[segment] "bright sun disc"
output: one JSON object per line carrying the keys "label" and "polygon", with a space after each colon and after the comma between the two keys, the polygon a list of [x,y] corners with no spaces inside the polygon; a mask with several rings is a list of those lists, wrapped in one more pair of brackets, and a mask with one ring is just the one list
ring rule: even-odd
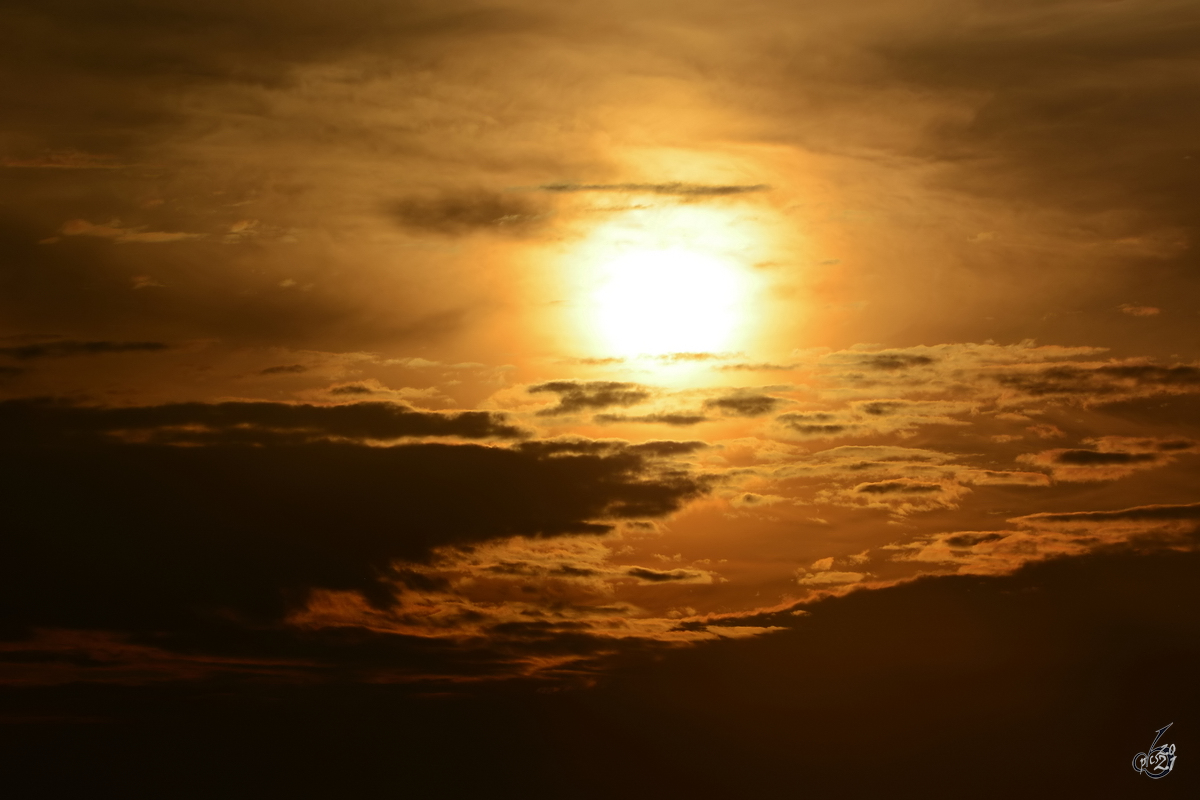
{"label": "bright sun disc", "polygon": [[623,355],[721,351],[733,344],[740,319],[744,282],[736,266],[713,256],[681,248],[638,250],[621,255],[604,266],[601,284],[593,295],[598,332],[610,351]]}

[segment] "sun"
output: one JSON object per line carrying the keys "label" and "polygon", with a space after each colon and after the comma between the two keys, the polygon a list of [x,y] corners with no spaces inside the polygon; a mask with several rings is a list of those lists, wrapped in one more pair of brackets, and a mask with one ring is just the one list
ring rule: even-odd
{"label": "sun", "polygon": [[573,309],[575,324],[587,343],[586,348],[597,355],[625,357],[679,353],[718,353],[738,350],[748,342],[757,322],[754,306],[760,280],[751,264],[760,256],[760,237],[728,210],[713,208],[679,207],[629,211],[593,229],[566,261],[575,283]]}
{"label": "sun", "polygon": [[608,352],[625,356],[687,352],[718,352],[734,344],[743,312],[745,283],[736,265],[712,255],[679,247],[657,249],[633,250],[603,265],[599,285],[592,298],[595,329]]}

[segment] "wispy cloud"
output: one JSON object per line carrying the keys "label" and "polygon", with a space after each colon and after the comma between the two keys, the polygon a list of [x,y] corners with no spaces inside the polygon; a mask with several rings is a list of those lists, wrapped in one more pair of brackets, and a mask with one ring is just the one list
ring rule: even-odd
{"label": "wispy cloud", "polygon": [[[81,236],[108,239],[118,244],[129,243],[167,243],[205,238],[205,234],[181,232],[149,231],[142,227],[123,227],[116,221],[105,224],[95,224],[79,218],[64,223],[58,231],[61,236]],[[58,239],[48,239],[45,243],[52,243]]]}
{"label": "wispy cloud", "polygon": [[170,349],[170,345],[162,342],[144,341],[123,342],[119,341],[103,341],[54,340],[11,347],[0,348],[0,355],[6,356],[20,360],[28,360],[46,358],[60,358],[76,356],[92,356],[117,353],[154,352]]}
{"label": "wispy cloud", "polygon": [[766,191],[771,187],[765,184],[743,185],[713,185],[676,182],[664,183],[625,183],[603,184],[565,183],[546,184],[536,187],[543,191],[564,193],[571,192],[619,192],[698,197],[716,197]]}

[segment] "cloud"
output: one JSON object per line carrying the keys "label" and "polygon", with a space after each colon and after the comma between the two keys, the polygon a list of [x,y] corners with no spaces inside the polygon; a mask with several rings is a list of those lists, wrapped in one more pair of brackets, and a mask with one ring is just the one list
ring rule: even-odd
{"label": "cloud", "polygon": [[989,376],[1003,388],[1031,397],[1060,397],[1090,404],[1163,394],[1195,393],[1200,390],[1200,368],[1190,365],[1163,366],[1144,363],[1120,363],[1116,364],[1054,366],[1031,371],[1016,371]]}
{"label": "cloud", "polygon": [[961,457],[931,450],[893,446],[841,446],[793,458],[757,475],[755,479],[770,481],[776,492],[796,497],[804,490],[815,490],[808,502],[855,508],[876,508],[900,516],[946,508],[955,508],[974,486],[1040,487],[1049,485],[1050,478],[1042,473],[994,469],[955,462]]}
{"label": "cloud", "polygon": [[675,584],[713,584],[715,574],[702,568],[661,570],[621,563],[614,557],[614,538],[591,535],[550,538],[514,537],[470,546],[438,548],[428,563],[398,564],[386,578],[396,596],[386,608],[372,606],[361,594],[325,591],[312,592],[304,607],[293,612],[288,623],[310,631],[350,626],[398,635],[457,641],[486,639],[512,653],[536,641],[540,647],[561,647],[582,662],[619,639],[681,643],[714,637],[709,633],[679,635],[671,621],[614,598],[617,590],[633,583],[639,587]]}
{"label": "cloud", "polygon": [[10,157],[0,158],[0,167],[36,169],[121,169],[131,165],[116,163],[109,157],[69,150],[64,151],[48,151],[28,158],[16,158]]}
{"label": "cloud", "polygon": [[[727,471],[722,496],[734,498],[747,491],[746,498],[774,498],[795,505],[826,505],[886,511],[897,518],[917,513],[956,508],[977,487],[1035,488],[1050,486],[1050,476],[1038,472],[991,468],[977,456],[966,457],[938,451],[886,445],[847,445],[814,452],[786,452],[752,468],[740,467]],[[752,504],[734,500],[732,505],[747,506]]]}
{"label": "cloud", "polygon": [[87,436],[110,436],[139,438],[150,441],[175,444],[295,443],[332,437],[362,440],[391,440],[408,437],[449,436],[468,438],[521,438],[526,432],[507,423],[503,414],[478,411],[451,413],[416,411],[404,405],[385,402],[368,402],[329,406],[264,402],[179,403],[137,407],[111,407],[66,405],[46,400],[12,400],[0,402],[0,425],[16,438]]}
{"label": "cloud", "polygon": [[718,369],[724,371],[787,371],[795,369],[797,365],[776,364],[763,362],[757,363],[742,362],[738,363],[722,365]]}
{"label": "cloud", "polygon": [[388,214],[401,226],[415,230],[453,236],[466,234],[482,230],[515,232],[524,230],[544,216],[527,198],[513,194],[504,194],[482,190],[443,193],[430,196],[413,196],[393,201],[387,207]]}
{"label": "cloud", "polygon": [[909,369],[915,367],[927,366],[935,363],[936,359],[926,355],[917,355],[901,353],[883,353],[862,356],[856,363],[865,369],[891,371]]}
{"label": "cloud", "polygon": [[960,426],[968,424],[954,416],[970,412],[974,406],[969,403],[950,401],[918,401],[889,399],[851,402],[846,408],[827,411],[791,412],[776,417],[775,423],[789,434],[804,438],[833,438],[897,432],[903,434],[923,425],[949,425]]}
{"label": "cloud", "polygon": [[[1195,30],[1195,16],[1170,3],[1111,5],[1101,16],[1084,18],[1060,4],[1048,16],[1031,6],[1012,6],[951,29],[935,26],[884,47],[887,72],[912,91],[977,98],[964,104],[962,116],[948,120],[923,145],[967,159],[949,182],[971,195],[1039,203],[1049,210],[1071,212],[1116,239],[1139,239],[1168,226],[1193,223],[1181,168],[1189,129],[1196,123],[1194,114],[1174,115],[1165,110],[1197,94],[1198,81],[1185,70],[1197,57],[1197,47],[1183,32]],[[1075,145],[1084,130],[1094,131],[1097,148],[1080,150]],[[1159,139],[1153,148],[1144,145],[1145,124],[1153,119]],[[1086,121],[1075,114],[1051,109],[1088,108]],[[1124,159],[1117,167],[1112,160],[1116,152]],[[986,153],[988,164],[972,162]]]}
{"label": "cloud", "polygon": [[791,463],[778,468],[775,474],[781,477],[792,477],[804,475],[825,476],[858,476],[894,473],[898,471],[915,470],[922,473],[943,471],[947,463],[954,460],[955,456],[933,450],[887,445],[847,445],[830,448],[801,456],[792,455]]}
{"label": "cloud", "polygon": [[151,288],[165,288],[165,284],[163,284],[151,276],[145,275],[133,276],[132,283],[132,288],[136,290]]}
{"label": "cloud", "polygon": [[434,361],[418,357],[408,357],[410,358],[387,359],[380,362],[385,365],[394,365],[412,369],[470,370],[487,368],[485,364],[477,362],[461,362],[453,363]]}
{"label": "cloud", "polygon": [[1056,449],[1018,456],[1019,461],[1047,468],[1055,480],[1070,482],[1105,481],[1122,478],[1141,470],[1165,466],[1173,461],[1174,455],[1200,452],[1200,443],[1184,439],[1143,438],[1110,436],[1084,440],[1095,449]]}
{"label": "cloud", "polygon": [[782,425],[791,432],[798,434],[805,438],[832,438],[848,434],[855,426],[848,424],[837,414],[828,412],[810,412],[804,413],[794,412],[781,415],[776,418],[776,422]]}
{"label": "cloud", "polygon": [[[469,444],[405,444],[383,447],[344,442],[302,441],[263,446],[200,442],[186,448],[69,436],[81,429],[188,421],[193,424],[257,422],[264,414],[273,423],[279,408],[219,404],[200,412],[190,405],[127,409],[24,408],[4,403],[4,461],[21,466],[0,488],[8,535],[0,565],[0,595],[6,608],[22,610],[6,617],[6,625],[166,631],[189,631],[212,615],[229,620],[279,621],[304,604],[311,590],[355,593],[369,606],[386,610],[413,564],[432,563],[440,548],[468,548],[513,537],[594,537],[612,530],[618,522],[666,516],[708,490],[706,481],[670,458],[701,443],[652,442],[634,446],[624,442],[527,443],[510,448]],[[315,418],[326,431],[351,424],[337,415],[364,409],[295,407],[305,425]],[[457,415],[447,415],[445,424],[454,427]],[[392,580],[393,564],[406,563]],[[360,419],[350,426],[364,434]]]}
{"label": "cloud", "polygon": [[700,582],[711,582],[711,577],[708,573],[683,569],[667,570],[665,571],[642,567],[632,567],[625,571],[627,575],[648,583],[681,582],[695,583]]}
{"label": "cloud", "polygon": [[589,366],[605,366],[624,363],[626,359],[622,357],[600,357],[598,358],[578,358],[568,359],[562,363]]}
{"label": "cloud", "polygon": [[745,394],[739,393],[705,401],[704,405],[705,409],[713,409],[730,416],[749,417],[763,416],[772,412],[785,402],[779,398],[760,394]]}
{"label": "cloud", "polygon": [[346,384],[333,387],[328,390],[331,395],[363,395],[374,394],[376,390],[362,384]]}
{"label": "cloud", "polygon": [[[1159,364],[1146,359],[1096,361],[1087,359],[1103,353],[1105,348],[1040,346],[1030,339],[1015,345],[977,344],[949,344],[878,351],[852,349],[814,355],[805,366],[815,370],[823,396],[831,400],[878,397],[886,391],[899,399],[906,394],[928,395],[939,393],[955,399],[969,397],[976,403],[995,403],[1007,409],[1038,402],[1066,403],[1089,406],[1163,394],[1188,394],[1200,392],[1200,368],[1190,363]],[[880,364],[910,364],[906,367],[879,368]]]}
{"label": "cloud", "polygon": [[136,641],[132,635],[103,631],[41,629],[28,639],[0,642],[0,683],[8,686],[43,687],[76,683],[83,679],[89,684],[115,684],[129,686],[206,680],[217,676],[288,682],[308,671],[303,660],[259,655],[237,655],[215,656],[210,653],[181,652]]}
{"label": "cloud", "polygon": [[638,384],[607,381],[580,382],[576,381],[553,381],[528,387],[527,391],[532,394],[549,392],[560,395],[558,405],[536,412],[540,416],[560,416],[584,410],[614,407],[626,407],[640,404],[651,397],[650,391]]}
{"label": "cloud", "polygon": [[[1033,340],[1025,340],[1012,345],[961,343],[882,349],[867,345],[831,352],[817,351],[799,364],[815,366],[843,394],[850,394],[866,388],[878,393],[880,387],[922,387],[935,390],[961,387],[964,380],[977,380],[995,372],[1004,373],[1022,366],[1051,364],[1102,354],[1106,348],[1039,345]],[[798,351],[793,356],[806,355]]]}
{"label": "cloud", "polygon": [[[1080,772],[1065,780],[1054,763],[1011,772],[1004,768],[1036,742],[1038,751],[1052,750],[1062,742],[1086,739],[1098,724],[1094,715],[1147,713],[1146,682],[1169,680],[1173,686],[1187,684],[1197,663],[1191,643],[1196,638],[1198,591],[1192,576],[1200,563],[1197,553],[1159,553],[1149,557],[1117,552],[1032,563],[1006,575],[929,577],[884,588],[860,590],[783,607],[772,613],[733,615],[718,624],[774,624],[784,630],[743,643],[721,643],[669,653],[653,665],[619,676],[596,703],[607,708],[636,697],[656,704],[653,740],[677,742],[692,764],[740,751],[763,756],[754,780],[766,788],[787,787],[803,764],[813,793],[834,796],[844,789],[847,776],[823,773],[819,765],[838,759],[848,741],[875,754],[886,774],[855,779],[855,795],[883,796],[895,785],[918,785],[928,776],[927,748],[943,729],[954,728],[961,738],[939,744],[939,754],[952,759],[963,776],[989,775],[988,797],[1008,797],[1052,785],[1087,785],[1089,794],[1104,795],[1113,778],[1101,774],[1118,750],[1082,756]],[[771,728],[769,721],[782,709],[815,709],[823,720],[816,731],[800,726],[790,733]],[[741,759],[723,772],[731,789],[747,780]],[[1029,725],[1031,719],[1056,720],[1053,732]],[[1181,701],[1172,696],[1160,702],[1163,715]],[[862,726],[863,715],[879,720],[879,725]],[[933,796],[950,797],[954,790],[933,790]],[[824,703],[814,699],[813,686],[820,686]],[[1158,723],[1146,725],[1148,744]]]}
{"label": "cloud", "polygon": [[0,355],[22,360],[97,355],[132,352],[155,352],[169,349],[171,346],[163,342],[141,341],[125,342],[101,341],[56,340],[52,341],[0,348]]}
{"label": "cloud", "polygon": [[1123,304],[1118,308],[1124,313],[1131,316],[1141,317],[1154,316],[1162,312],[1160,308],[1127,304]]}
{"label": "cloud", "polygon": [[870,494],[922,494],[941,491],[942,487],[938,484],[919,483],[906,481],[887,481],[883,482],[860,484],[854,488],[854,492]]}
{"label": "cloud", "polygon": [[664,354],[648,356],[644,355],[640,357],[662,362],[672,363],[717,361],[731,358],[739,354],[727,353],[697,352],[676,352]]}
{"label": "cloud", "polygon": [[299,374],[303,373],[308,371],[308,367],[300,364],[294,364],[292,365],[284,365],[274,366],[263,369],[258,372],[259,375]]}
{"label": "cloud", "polygon": [[659,457],[664,457],[690,454],[710,446],[707,442],[694,440],[690,441],[656,440],[650,440],[636,444],[626,445],[631,451]]}
{"label": "cloud", "polygon": [[669,183],[647,184],[635,183],[601,184],[558,183],[541,185],[537,188],[543,191],[560,193],[575,192],[619,192],[683,196],[688,197],[717,197],[765,191],[771,188],[765,184],[743,185],[712,185],[671,182]]}
{"label": "cloud", "polygon": [[1028,426],[1026,430],[1039,438],[1045,439],[1056,438],[1062,438],[1067,435],[1055,425],[1045,424]]}
{"label": "cloud", "polygon": [[918,537],[911,542],[889,545],[882,549],[895,553],[894,560],[935,564],[962,574],[1003,574],[1012,572],[1029,563],[1070,556],[1078,557],[1098,550],[1129,546],[1143,552],[1170,550],[1195,550],[1200,544],[1195,535],[1200,529],[1200,504],[1140,506],[1110,511],[1044,512],[1015,517],[1007,520],[1016,526],[1016,530],[974,531],[957,531]]}
{"label": "cloud", "polygon": [[593,421],[600,424],[627,423],[662,424],[681,427],[687,427],[709,421],[708,417],[696,414],[676,413],[656,413],[643,415],[605,414],[594,415]]}
{"label": "cloud", "polygon": [[868,573],[832,571],[827,570],[810,573],[802,570],[798,573],[797,583],[806,586],[842,586],[861,582],[870,577]]}
{"label": "cloud", "polygon": [[1109,511],[1058,512],[1045,512],[1016,517],[1009,520],[1025,527],[1048,527],[1072,529],[1090,529],[1097,525],[1122,525],[1126,523],[1151,526],[1176,523],[1189,523],[1200,519],[1200,503],[1192,504],[1161,504],[1141,506]]}
{"label": "cloud", "polygon": [[121,227],[116,221],[106,224],[95,224],[79,219],[64,222],[59,231],[62,236],[85,236],[110,239],[116,243],[166,243],[204,238],[204,234],[180,232],[147,231],[142,228],[133,228]]}
{"label": "cloud", "polygon": [[730,497],[730,504],[736,508],[755,508],[790,502],[788,498],[777,495],[767,495],[751,492],[741,492]]}
{"label": "cloud", "polygon": [[858,506],[886,510],[893,515],[901,517],[916,513],[957,507],[964,496],[972,492],[963,481],[956,480],[951,472],[951,476],[932,482],[903,479],[859,483],[851,487],[819,490],[814,499],[819,503],[827,503],[852,507]]}

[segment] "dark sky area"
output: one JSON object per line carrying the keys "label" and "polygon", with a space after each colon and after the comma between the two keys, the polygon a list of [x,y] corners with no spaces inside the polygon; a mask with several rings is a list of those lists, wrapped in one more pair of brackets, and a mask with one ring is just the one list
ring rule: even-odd
{"label": "dark sky area", "polygon": [[[0,7],[0,761],[11,796],[666,798],[1195,796],[1200,752],[1200,138],[1200,5],[1180,0],[969,0],[544,2],[11,0]],[[1158,780],[1130,766],[1167,724],[1178,764]]]}

